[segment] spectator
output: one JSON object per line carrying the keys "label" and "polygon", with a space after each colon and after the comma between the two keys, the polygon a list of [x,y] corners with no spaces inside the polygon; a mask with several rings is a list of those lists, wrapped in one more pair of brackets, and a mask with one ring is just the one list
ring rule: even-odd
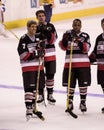
{"label": "spectator", "polygon": [[8,38],[8,37],[5,30],[3,23],[4,23],[4,16],[5,8],[5,4],[3,4],[1,0],[0,1],[0,35],[4,36],[4,37]]}
{"label": "spectator", "polygon": [[46,21],[48,24],[51,20],[53,7],[54,5],[54,0],[43,0],[43,6],[46,16]]}

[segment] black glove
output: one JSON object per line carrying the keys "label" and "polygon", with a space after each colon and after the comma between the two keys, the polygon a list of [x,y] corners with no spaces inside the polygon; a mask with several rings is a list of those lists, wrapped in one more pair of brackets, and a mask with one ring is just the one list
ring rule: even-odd
{"label": "black glove", "polygon": [[90,63],[92,63],[96,62],[96,57],[95,53],[92,52],[89,56]]}
{"label": "black glove", "polygon": [[46,41],[42,41],[39,43],[41,48],[44,49],[46,47],[45,42]]}
{"label": "black glove", "polygon": [[45,50],[43,49],[38,49],[37,52],[38,53],[37,57],[44,57],[45,53]]}
{"label": "black glove", "polygon": [[83,37],[76,37],[74,40],[75,43],[77,43],[80,49],[83,50],[83,44],[85,40],[85,38]]}
{"label": "black glove", "polygon": [[76,32],[74,31],[76,30],[71,30],[71,33],[70,34],[72,39],[76,38],[77,36]]}
{"label": "black glove", "polygon": [[34,50],[31,54],[30,52],[30,55],[27,59],[28,61],[33,60],[36,56],[36,52]]}

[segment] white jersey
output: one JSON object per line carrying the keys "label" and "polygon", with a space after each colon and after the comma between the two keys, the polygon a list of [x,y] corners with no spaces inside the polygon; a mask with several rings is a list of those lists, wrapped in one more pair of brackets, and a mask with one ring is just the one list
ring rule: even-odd
{"label": "white jersey", "polygon": [[5,6],[6,5],[2,4],[0,6],[0,35],[3,35],[4,37],[8,37],[5,31],[4,26],[2,23],[2,16],[3,18],[2,13],[6,12],[5,11]]}
{"label": "white jersey", "polygon": [[0,5],[0,33],[1,35],[4,31],[4,28],[2,24],[1,25],[2,21],[2,5]]}
{"label": "white jersey", "polygon": [[3,25],[1,24],[2,22],[2,5],[0,5],[0,34],[4,33],[5,30],[4,29]]}
{"label": "white jersey", "polygon": [[2,13],[6,12],[5,11],[5,4],[0,4],[0,22],[2,22],[2,16],[3,18]]}

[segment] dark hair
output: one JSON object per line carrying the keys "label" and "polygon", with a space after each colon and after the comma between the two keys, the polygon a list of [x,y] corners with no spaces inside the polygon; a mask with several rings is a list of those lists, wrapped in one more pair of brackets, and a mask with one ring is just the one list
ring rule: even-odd
{"label": "dark hair", "polygon": [[29,27],[33,24],[35,24],[36,26],[37,22],[33,20],[28,20],[27,23],[27,27]]}
{"label": "dark hair", "polygon": [[36,17],[38,17],[38,14],[43,13],[45,15],[46,15],[44,10],[38,10],[36,13]]}
{"label": "dark hair", "polygon": [[102,24],[104,23],[104,17],[101,21],[101,25]]}
{"label": "dark hair", "polygon": [[76,22],[80,22],[81,24],[81,20],[79,19],[74,19],[73,22],[73,24],[76,20]]}

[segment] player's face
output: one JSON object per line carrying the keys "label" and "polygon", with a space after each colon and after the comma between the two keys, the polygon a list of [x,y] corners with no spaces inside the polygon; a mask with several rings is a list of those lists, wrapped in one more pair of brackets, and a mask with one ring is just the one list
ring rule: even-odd
{"label": "player's face", "polygon": [[39,13],[37,17],[37,18],[39,22],[40,23],[44,23],[46,18],[45,14],[43,13]]}
{"label": "player's face", "polygon": [[31,35],[35,35],[37,29],[37,25],[33,24],[31,26],[26,29],[28,29],[28,33]]}
{"label": "player's face", "polygon": [[103,30],[104,33],[104,21],[101,25]]}
{"label": "player's face", "polygon": [[72,26],[76,33],[79,33],[81,29],[81,22],[79,21],[74,21]]}

